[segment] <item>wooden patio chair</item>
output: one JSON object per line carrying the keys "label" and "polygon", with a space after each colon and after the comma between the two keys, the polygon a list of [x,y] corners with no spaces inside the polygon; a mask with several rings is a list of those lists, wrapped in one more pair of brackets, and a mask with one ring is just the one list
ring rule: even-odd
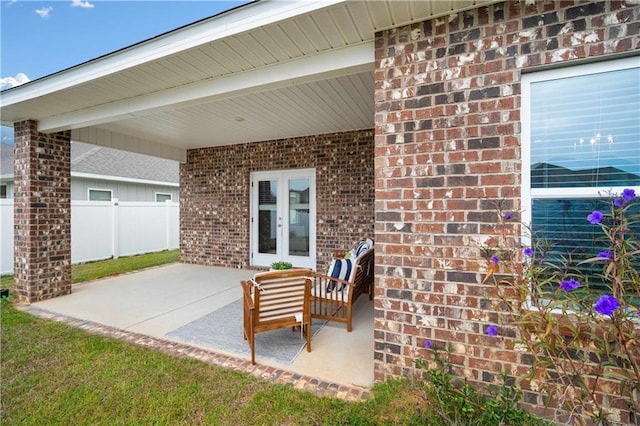
{"label": "wooden patio chair", "polygon": [[[311,290],[311,316],[315,318],[338,322],[345,323],[348,332],[352,331],[352,306],[361,294],[368,294],[370,300],[373,300],[374,270],[374,254],[373,239],[365,240],[366,245],[362,247],[362,242],[358,245],[359,253],[352,253],[352,259],[344,259],[345,251],[334,252],[334,257],[327,275],[314,273],[314,283]],[[334,268],[335,262],[351,263],[346,276],[344,268]]]}
{"label": "wooden patio chair", "polygon": [[244,339],[248,340],[251,350],[251,362],[255,365],[255,334],[262,332],[283,328],[300,326],[306,338],[307,353],[311,351],[311,326],[310,303],[311,269],[290,269],[259,273],[254,276],[253,280],[241,282],[243,293]]}

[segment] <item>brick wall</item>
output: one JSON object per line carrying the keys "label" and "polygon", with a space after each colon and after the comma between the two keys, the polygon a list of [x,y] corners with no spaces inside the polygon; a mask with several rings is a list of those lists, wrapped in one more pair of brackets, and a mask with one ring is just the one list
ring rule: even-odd
{"label": "brick wall", "polygon": [[317,240],[316,239],[318,270],[323,271],[328,267],[332,250],[352,247],[360,236],[373,234],[374,209],[373,130],[358,131],[192,150],[187,152],[187,163],[181,165],[180,174],[181,187],[180,224],[181,258],[182,262],[245,268],[249,267],[250,236],[249,231],[250,173],[256,171],[316,168]]}
{"label": "brick wall", "polygon": [[[525,354],[514,352],[514,330],[503,329],[499,338],[485,336],[485,325],[499,322],[491,287],[481,284],[485,265],[478,245],[492,232],[496,217],[493,202],[504,198],[506,209],[520,209],[520,73],[525,68],[573,63],[586,58],[605,57],[639,49],[640,6],[626,7],[624,2],[516,1],[502,3],[379,33],[376,37],[375,103],[376,227],[376,271],[375,378],[380,381],[388,377],[415,374],[414,358],[426,355],[423,342],[428,339],[442,346],[451,342],[456,373],[478,383],[499,383],[501,370],[518,377],[528,370]],[[542,404],[538,394],[525,393],[527,403]]]}
{"label": "brick wall", "polygon": [[14,175],[15,183],[14,194],[14,270],[15,294],[19,301],[30,303],[71,293],[71,258],[70,187],[70,131],[53,134],[37,133],[37,123],[33,121],[24,121],[15,124],[14,129],[15,156]]}

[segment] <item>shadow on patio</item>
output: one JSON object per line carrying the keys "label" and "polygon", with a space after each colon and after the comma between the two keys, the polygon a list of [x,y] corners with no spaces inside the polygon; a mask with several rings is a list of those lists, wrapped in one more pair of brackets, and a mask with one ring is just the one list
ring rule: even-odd
{"label": "shadow on patio", "polygon": [[[31,306],[56,314],[103,325],[117,329],[213,351],[243,360],[250,360],[249,345],[242,338],[242,304],[234,302],[241,299],[241,280],[251,278],[257,271],[212,267],[178,263],[76,285],[71,295],[36,303]],[[297,374],[312,377],[326,382],[369,388],[373,383],[373,303],[366,297],[360,297],[354,306],[353,332],[347,333],[345,324],[314,322],[312,352],[301,350],[305,340],[291,330],[280,330],[293,334],[285,337],[297,347],[284,356],[269,352],[269,347],[256,341],[256,363]],[[270,337],[275,331],[260,334]],[[220,345],[228,338],[231,343]]]}

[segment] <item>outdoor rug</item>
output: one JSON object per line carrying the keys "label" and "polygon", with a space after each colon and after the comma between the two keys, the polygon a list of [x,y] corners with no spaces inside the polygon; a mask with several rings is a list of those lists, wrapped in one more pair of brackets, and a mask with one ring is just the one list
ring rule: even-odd
{"label": "outdoor rug", "polygon": [[[186,343],[239,355],[250,358],[251,353],[248,341],[243,340],[243,310],[242,299],[239,299],[217,310],[199,318],[166,334],[166,337]],[[265,358],[281,364],[291,364],[306,345],[306,339],[302,337],[299,330],[295,331],[289,328],[274,330],[255,334],[256,359]],[[312,338],[327,321],[312,319]]]}

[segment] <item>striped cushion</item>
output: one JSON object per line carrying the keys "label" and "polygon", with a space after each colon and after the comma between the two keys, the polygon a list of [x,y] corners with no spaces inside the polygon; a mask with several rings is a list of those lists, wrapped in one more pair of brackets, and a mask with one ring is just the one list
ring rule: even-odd
{"label": "striped cushion", "polygon": [[[331,264],[329,270],[329,276],[333,278],[337,278],[349,281],[351,280],[353,272],[355,271],[354,265],[354,261],[351,259],[334,259]],[[342,288],[342,284],[335,281],[330,281],[327,285],[327,292],[333,291],[336,285],[339,292]]]}
{"label": "striped cushion", "polygon": [[322,285],[318,284],[311,289],[311,292],[314,297],[318,297],[326,299],[329,299],[340,302],[348,302],[349,289],[350,285],[345,284],[341,290],[328,292],[322,289]]}
{"label": "striped cushion", "polygon": [[366,251],[370,249],[372,245],[372,241],[370,239],[366,239],[368,240],[362,241],[358,244],[354,250],[353,254],[357,257],[358,257],[366,252]]}

